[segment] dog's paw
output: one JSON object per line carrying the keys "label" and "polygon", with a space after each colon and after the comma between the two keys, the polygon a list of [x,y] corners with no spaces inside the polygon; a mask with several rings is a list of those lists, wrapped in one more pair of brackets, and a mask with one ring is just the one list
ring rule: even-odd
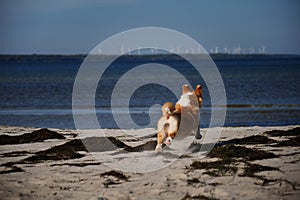
{"label": "dog's paw", "polygon": [[157,144],[156,148],[155,149],[156,154],[157,152],[161,152],[162,150],[162,144]]}

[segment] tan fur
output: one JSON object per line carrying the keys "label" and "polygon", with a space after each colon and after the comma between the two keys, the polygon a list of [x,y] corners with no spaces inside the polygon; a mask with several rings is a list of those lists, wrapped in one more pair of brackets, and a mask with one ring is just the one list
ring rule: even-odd
{"label": "tan fur", "polygon": [[202,86],[201,85],[197,85],[194,91],[194,92],[197,97],[198,102],[199,106],[200,109],[202,105]]}
{"label": "tan fur", "polygon": [[175,107],[173,103],[171,102],[167,102],[163,104],[165,105],[162,106],[162,110],[163,116],[169,116],[171,113],[172,115],[172,113],[175,109]]}
{"label": "tan fur", "polygon": [[157,142],[156,151],[161,151],[162,149],[162,144],[165,138],[174,138],[178,131],[179,127],[180,120],[178,115],[172,115],[168,117],[166,116],[162,116],[158,122],[157,125],[158,129],[157,138]]}
{"label": "tan fur", "polygon": [[[197,85],[195,91],[190,90],[189,86],[186,84],[182,86],[182,95],[179,101],[175,105],[170,102],[166,102],[162,107],[163,115],[158,122],[157,126],[158,130],[156,151],[162,151],[162,145],[163,141],[166,137],[166,145],[170,145],[173,138],[180,132],[181,137],[184,137],[192,132],[196,133],[199,128],[199,109],[202,104],[202,86]],[[182,124],[182,126],[179,125]]]}
{"label": "tan fur", "polygon": [[173,111],[174,113],[175,108],[174,104],[171,102],[166,102],[162,107],[162,111],[163,115],[160,119],[157,124],[158,133],[157,134],[157,142],[156,151],[161,151],[162,149],[162,144],[165,138],[170,138],[168,137],[174,138],[178,130],[179,126],[180,120],[178,115],[172,114]]}

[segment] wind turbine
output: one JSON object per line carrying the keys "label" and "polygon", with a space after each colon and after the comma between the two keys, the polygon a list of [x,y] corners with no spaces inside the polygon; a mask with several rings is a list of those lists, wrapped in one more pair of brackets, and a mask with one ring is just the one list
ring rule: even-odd
{"label": "wind turbine", "polygon": [[265,54],[265,50],[266,48],[267,47],[263,46],[261,48],[261,54]]}
{"label": "wind turbine", "polygon": [[129,46],[127,49],[128,53],[129,56],[131,54],[131,50]]}
{"label": "wind turbine", "polygon": [[255,52],[254,48],[252,47],[250,47],[249,50],[249,54],[254,54]]}
{"label": "wind turbine", "polygon": [[140,47],[138,47],[137,50],[137,55],[140,55]]}
{"label": "wind turbine", "polygon": [[234,48],[233,51],[234,54],[240,54],[241,53],[241,49],[240,44],[239,46]]}
{"label": "wind turbine", "polygon": [[200,47],[198,47],[198,54],[201,54],[202,52]]}
{"label": "wind turbine", "polygon": [[217,46],[215,46],[215,50],[214,53],[217,54],[218,54],[218,51],[219,47]]}
{"label": "wind turbine", "polygon": [[154,53],[154,48],[153,47],[150,49],[151,51],[152,56]]}
{"label": "wind turbine", "polygon": [[225,49],[223,49],[225,54],[229,53],[228,52],[228,49],[226,44],[224,48]]}
{"label": "wind turbine", "polygon": [[122,55],[124,54],[124,50],[125,50],[123,46],[124,45],[121,45],[120,52],[121,56]]}
{"label": "wind turbine", "polygon": [[185,53],[188,54],[189,54],[189,49],[186,49]]}
{"label": "wind turbine", "polygon": [[189,49],[191,50],[191,54],[194,54],[194,48]]}

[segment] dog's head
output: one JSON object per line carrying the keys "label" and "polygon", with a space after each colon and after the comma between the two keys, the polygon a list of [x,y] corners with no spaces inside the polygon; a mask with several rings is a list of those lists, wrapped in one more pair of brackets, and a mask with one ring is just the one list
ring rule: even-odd
{"label": "dog's head", "polygon": [[182,84],[182,95],[187,94],[185,93],[191,92],[191,90],[188,84],[184,84],[183,86]]}

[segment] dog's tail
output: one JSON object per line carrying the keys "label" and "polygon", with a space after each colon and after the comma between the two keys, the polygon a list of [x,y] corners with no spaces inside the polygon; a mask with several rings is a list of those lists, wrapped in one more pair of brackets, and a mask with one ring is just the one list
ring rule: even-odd
{"label": "dog's tail", "polygon": [[169,107],[165,107],[165,110],[167,114],[171,114],[172,113]]}

